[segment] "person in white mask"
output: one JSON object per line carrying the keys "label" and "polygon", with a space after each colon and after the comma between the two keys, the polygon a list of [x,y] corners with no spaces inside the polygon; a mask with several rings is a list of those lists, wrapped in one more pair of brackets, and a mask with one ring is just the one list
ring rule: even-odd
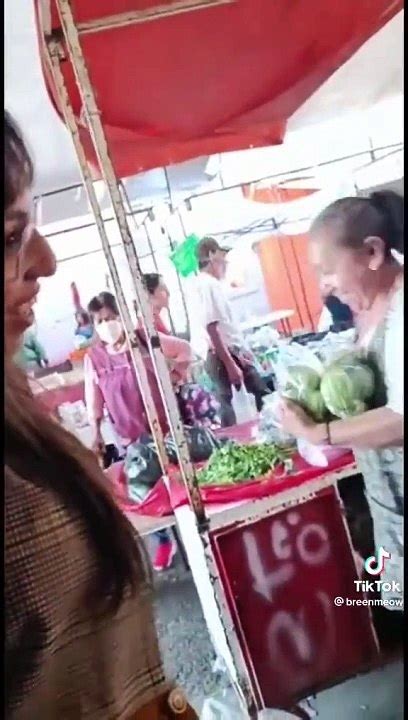
{"label": "person in white mask", "polygon": [[[124,329],[120,317],[115,297],[110,292],[102,292],[91,300],[88,306],[88,312],[93,322],[98,341],[89,348],[84,360],[85,390],[85,398],[89,419],[94,431],[93,449],[99,455],[103,453],[105,447],[101,429],[105,407],[123,448],[139,440],[142,434],[150,432],[138,383],[133,367]],[[159,571],[170,568],[176,548],[166,531],[162,531],[158,534],[158,546],[153,566]],[[154,373],[146,366],[150,388],[163,432],[168,432],[167,421]]]}
{"label": "person in white mask", "polygon": [[115,299],[109,292],[102,292],[90,301],[88,311],[93,323],[98,341],[87,352],[84,362],[85,384],[85,397],[89,418],[94,431],[93,449],[98,453],[102,453],[104,449],[101,427],[105,407],[110,417],[113,425],[123,447],[138,439],[147,428],[143,405],[137,380],[134,374],[126,342],[126,338]]}

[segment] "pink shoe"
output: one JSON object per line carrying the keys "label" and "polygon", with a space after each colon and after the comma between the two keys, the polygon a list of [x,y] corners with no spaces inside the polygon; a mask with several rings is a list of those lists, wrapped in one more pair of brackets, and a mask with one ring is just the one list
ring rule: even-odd
{"label": "pink shoe", "polygon": [[154,571],[161,572],[170,568],[172,564],[173,559],[177,551],[175,543],[170,540],[168,542],[159,544],[156,553],[153,564]]}

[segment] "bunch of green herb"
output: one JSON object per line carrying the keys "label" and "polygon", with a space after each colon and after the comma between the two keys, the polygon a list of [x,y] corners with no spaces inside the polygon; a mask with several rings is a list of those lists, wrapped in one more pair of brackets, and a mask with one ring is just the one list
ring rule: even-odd
{"label": "bunch of green herb", "polygon": [[206,466],[197,474],[200,485],[226,485],[239,483],[265,476],[281,466],[284,473],[292,469],[292,461],[293,449],[273,443],[274,444],[228,445],[216,450],[211,457]]}

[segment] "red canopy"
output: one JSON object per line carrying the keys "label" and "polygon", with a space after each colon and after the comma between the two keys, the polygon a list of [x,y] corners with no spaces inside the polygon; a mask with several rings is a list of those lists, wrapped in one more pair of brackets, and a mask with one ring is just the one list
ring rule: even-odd
{"label": "red canopy", "polygon": [[[402,0],[343,0],[337,3],[324,0],[237,0],[232,3],[143,23],[80,36],[117,174],[123,178],[152,168],[183,161],[200,155],[281,143],[284,137],[286,121],[312,93],[368,39],[393,17],[403,6]],[[159,0],[70,0],[77,23],[115,14],[149,8],[159,4]],[[75,112],[80,117],[81,103],[70,60],[61,64]],[[83,128],[82,137],[89,160],[96,166],[95,157],[87,130]],[[50,79],[46,83],[54,103],[58,106]],[[53,28],[59,28],[58,15],[53,7]],[[171,3],[160,0],[162,6]]]}

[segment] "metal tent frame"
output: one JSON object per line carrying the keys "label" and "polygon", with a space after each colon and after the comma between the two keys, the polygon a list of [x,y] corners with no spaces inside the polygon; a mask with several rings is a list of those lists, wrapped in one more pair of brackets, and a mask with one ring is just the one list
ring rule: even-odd
{"label": "metal tent frame", "polygon": [[[163,437],[147,380],[146,373],[137,338],[123,291],[79,132],[80,124],[86,122],[111,203],[130,271],[135,295],[156,377],[172,434],[176,445],[181,476],[187,492],[189,507],[176,508],[175,515],[186,549],[204,614],[214,645],[223,658],[241,704],[251,718],[258,718],[258,711],[265,705],[251,658],[242,646],[242,629],[231,608],[230,598],[224,588],[210,529],[210,520],[206,513],[184,432],[166,361],[161,350],[147,291],[144,286],[137,253],[125,207],[126,199],[121,191],[120,179],[116,177],[101,118],[80,41],[81,33],[98,32],[135,23],[149,22],[177,13],[184,13],[235,2],[235,0],[177,0],[167,5],[99,19],[78,27],[73,16],[70,0],[54,0],[62,29],[53,34],[51,23],[51,0],[39,0],[46,62],[53,81],[65,122],[72,137],[89,200],[101,238],[102,247],[112,279],[132,356],[132,360],[142,392],[147,415],[162,467],[164,480],[169,490],[168,459],[165,450]],[[354,465],[332,471],[308,484],[307,488],[289,489],[279,495],[251,501],[250,506],[233,507],[224,519],[216,516],[211,521],[211,531],[240,526],[244,529],[267,518],[270,523],[281,511],[301,504],[330,488],[335,491],[337,514],[344,524],[335,483],[339,478],[357,473]],[[69,56],[82,102],[81,119],[76,118],[67,89],[61,65]],[[347,534],[347,548],[352,546]]]}
{"label": "metal tent frame", "polygon": [[[40,9],[47,68],[53,79],[65,122],[72,137],[83,180],[101,240],[103,250],[111,276],[132,357],[132,361],[141,389],[146,412],[161,464],[165,484],[169,487],[168,462],[163,436],[153,402],[139,345],[106,231],[101,211],[79,132],[80,123],[86,121],[112,206],[131,275],[136,299],[156,377],[177,451],[180,473],[185,486],[193,515],[195,540],[199,542],[199,552],[204,563],[208,591],[211,587],[211,607],[219,614],[218,631],[222,635],[221,642],[229,659],[229,673],[240,701],[252,717],[257,717],[257,705],[254,691],[219,576],[208,533],[209,525],[174,393],[168,368],[155,327],[148,294],[143,282],[138,257],[125,207],[126,200],[121,192],[121,184],[115,173],[98,107],[80,41],[80,33],[97,32],[135,23],[150,22],[167,16],[235,2],[235,0],[181,0],[169,6],[158,6],[147,11],[137,11],[96,20],[84,27],[77,27],[69,0],[55,0],[63,33],[52,33],[50,0],[41,0]],[[71,61],[82,102],[81,118],[77,120],[70,100],[61,66],[68,54]]]}

